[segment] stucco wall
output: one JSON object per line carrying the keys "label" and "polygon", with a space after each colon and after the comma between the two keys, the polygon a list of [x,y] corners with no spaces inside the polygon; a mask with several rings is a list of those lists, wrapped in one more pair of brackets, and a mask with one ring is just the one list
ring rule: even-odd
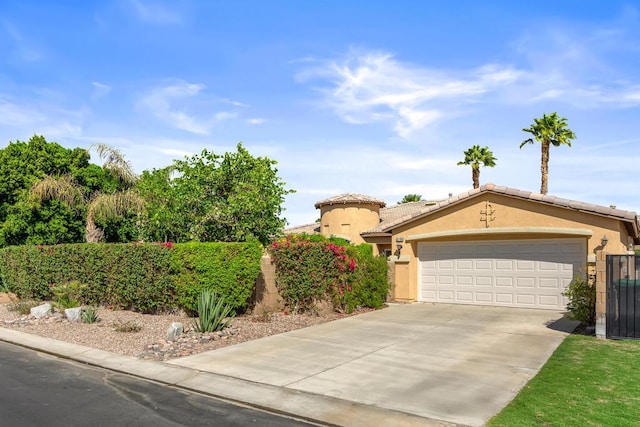
{"label": "stucco wall", "polygon": [[326,237],[335,236],[347,238],[354,244],[360,244],[365,242],[360,235],[363,231],[371,229],[379,224],[379,206],[376,204],[347,204],[326,205],[321,207],[321,222],[320,224],[321,234]]}
{"label": "stucco wall", "polygon": [[[394,285],[395,299],[401,301],[415,301],[417,297],[418,276],[417,244],[420,240],[419,235],[456,230],[475,230],[475,233],[481,233],[483,228],[493,231],[510,228],[557,228],[560,232],[532,233],[479,234],[469,235],[443,236],[429,240],[446,241],[477,240],[501,240],[535,238],[569,237],[567,229],[591,230],[591,236],[581,236],[587,240],[587,254],[595,255],[597,250],[601,249],[601,238],[606,235],[608,239],[606,250],[611,253],[625,253],[631,240],[623,224],[618,220],[562,208],[490,193],[485,193],[406,225],[394,229],[392,243],[395,252],[396,237],[402,237],[405,241],[401,252],[403,257],[409,257],[408,278],[402,278],[397,275]],[[419,236],[417,240],[409,240],[413,237]]]}

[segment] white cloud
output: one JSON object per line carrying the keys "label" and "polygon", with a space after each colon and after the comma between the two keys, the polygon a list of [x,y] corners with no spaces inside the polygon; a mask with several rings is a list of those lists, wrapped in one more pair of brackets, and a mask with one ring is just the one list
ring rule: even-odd
{"label": "white cloud", "polygon": [[138,107],[147,111],[158,118],[166,122],[169,126],[199,135],[208,135],[213,128],[220,122],[238,117],[236,112],[222,111],[203,115],[202,111],[210,107],[210,101],[201,93],[206,89],[203,84],[193,84],[182,81],[176,81],[171,84],[154,88],[138,100]]}
{"label": "white cloud", "polygon": [[373,53],[351,53],[347,59],[342,61],[332,60],[320,67],[308,69],[298,75],[298,79],[302,81],[318,78],[328,81],[330,86],[320,90],[326,95],[326,102],[344,121],[356,124],[379,122],[388,123],[400,137],[407,138],[415,131],[426,127],[451,115],[450,109],[459,104],[465,104],[474,99],[497,87],[512,84],[522,77],[523,73],[510,67],[491,64],[472,70],[460,72],[450,72],[398,62],[390,53]]}
{"label": "white cloud", "polygon": [[10,132],[24,137],[28,137],[34,134],[40,134],[52,137],[76,137],[82,135],[82,123],[85,112],[81,111],[74,111],[61,109],[57,106],[42,102],[19,102],[15,101],[9,97],[0,94],[0,125],[2,125],[4,133]]}
{"label": "white cloud", "polygon": [[112,88],[108,85],[98,82],[92,82],[92,84],[93,88],[94,86],[94,90],[92,95],[92,99],[98,99],[106,95],[110,92]]}
{"label": "white cloud", "polygon": [[323,98],[323,105],[331,109],[345,122],[355,124],[382,123],[400,137],[410,139],[416,132],[457,116],[470,114],[487,105],[495,105],[525,107],[532,105],[565,105],[580,109],[607,108],[632,108],[640,105],[640,82],[633,59],[640,50],[640,25],[637,9],[625,10],[624,16],[618,21],[597,27],[561,26],[543,23],[510,44],[503,56],[513,55],[503,63],[479,64],[475,67],[462,69],[437,68],[426,64],[402,62],[391,53],[371,51],[349,51],[343,58],[301,63],[302,71],[296,76],[299,82],[316,83]]}
{"label": "white cloud", "polygon": [[166,6],[159,1],[137,0],[130,0],[130,3],[139,19],[145,22],[155,24],[178,24],[182,22],[182,18],[179,12]]}
{"label": "white cloud", "polygon": [[6,99],[0,98],[0,124],[7,126],[23,126],[35,122],[40,122],[45,120],[45,116],[41,113],[25,106],[14,103]]}
{"label": "white cloud", "polygon": [[166,148],[162,148],[158,150],[158,151],[165,155],[172,156],[180,158],[191,156],[195,153],[193,153],[188,151],[176,149]]}
{"label": "white cloud", "polygon": [[247,120],[247,123],[251,125],[260,125],[266,123],[267,120],[263,118],[251,118]]}
{"label": "white cloud", "polygon": [[66,122],[61,123],[39,125],[35,125],[33,130],[35,134],[39,134],[44,135],[49,138],[67,138],[78,137],[82,135],[83,130],[82,126]]}

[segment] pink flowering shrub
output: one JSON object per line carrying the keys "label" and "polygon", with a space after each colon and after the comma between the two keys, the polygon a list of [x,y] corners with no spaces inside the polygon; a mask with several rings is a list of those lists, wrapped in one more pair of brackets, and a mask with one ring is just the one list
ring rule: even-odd
{"label": "pink flowering shrub", "polygon": [[369,245],[362,247],[338,244],[318,236],[291,235],[272,243],[268,249],[276,268],[276,283],[279,293],[291,308],[298,311],[312,310],[319,302],[330,301],[336,310],[350,312],[360,306],[380,308],[384,303],[388,289],[386,260],[373,258]]}

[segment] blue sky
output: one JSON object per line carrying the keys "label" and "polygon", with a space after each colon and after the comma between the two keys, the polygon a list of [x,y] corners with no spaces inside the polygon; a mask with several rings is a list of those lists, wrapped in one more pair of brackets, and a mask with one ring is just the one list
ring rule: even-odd
{"label": "blue sky", "polygon": [[496,168],[482,168],[481,181],[539,192],[539,145],[518,148],[534,118],[557,110],[577,136],[572,147],[551,148],[549,194],[636,211],[640,210],[637,169],[640,164],[640,5],[636,2],[574,0],[523,2],[501,1],[266,1],[112,0],[90,1],[2,0],[0,6],[0,146],[38,134],[68,147],[88,147],[95,142],[105,142],[122,150],[137,171],[167,166],[175,159],[207,149],[223,153],[242,141],[252,154],[277,159],[280,176],[296,193],[287,197],[285,215],[291,224],[313,222],[318,215],[313,202],[344,192],[366,193],[394,204],[406,193],[418,193],[431,200],[466,191],[472,187],[470,168],[456,165],[464,150],[475,144],[488,145],[498,159]]}

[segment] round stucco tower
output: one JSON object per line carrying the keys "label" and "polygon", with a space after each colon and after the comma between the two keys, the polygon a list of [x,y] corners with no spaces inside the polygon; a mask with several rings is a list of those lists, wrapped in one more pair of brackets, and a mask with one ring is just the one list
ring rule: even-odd
{"label": "round stucco tower", "polygon": [[379,224],[380,220],[379,210],[386,206],[385,202],[372,197],[360,194],[346,193],[316,202],[315,207],[321,210],[321,214],[320,233],[326,237],[334,236],[348,239],[354,244],[365,243],[360,234],[364,231],[374,228]]}

